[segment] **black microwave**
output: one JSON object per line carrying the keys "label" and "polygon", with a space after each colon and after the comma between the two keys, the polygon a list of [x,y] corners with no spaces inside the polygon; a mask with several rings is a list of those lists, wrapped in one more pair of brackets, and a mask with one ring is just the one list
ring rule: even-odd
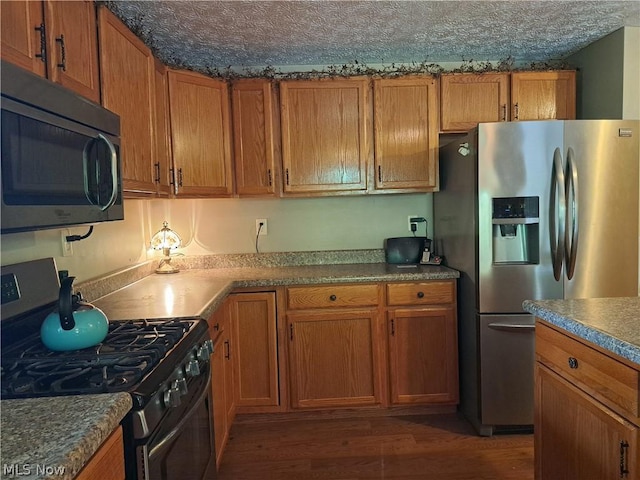
{"label": "black microwave", "polygon": [[2,60],[0,81],[1,99],[1,172],[0,185],[1,207],[0,217],[2,234],[118,220],[124,220],[120,154],[120,120],[117,115],[61,86]]}

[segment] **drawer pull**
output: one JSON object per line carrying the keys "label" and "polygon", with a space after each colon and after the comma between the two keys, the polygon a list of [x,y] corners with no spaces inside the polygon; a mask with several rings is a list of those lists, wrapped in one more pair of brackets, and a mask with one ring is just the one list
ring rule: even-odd
{"label": "drawer pull", "polygon": [[578,361],[577,359],[573,357],[569,357],[568,360],[568,364],[571,369],[577,369],[578,367]]}
{"label": "drawer pull", "polygon": [[217,322],[213,325],[213,329],[216,331],[219,331],[220,330],[220,326],[219,322]]}
{"label": "drawer pull", "polygon": [[417,297],[420,298],[424,298],[424,294],[425,296],[424,292],[420,291],[417,293]]}
{"label": "drawer pull", "polygon": [[329,301],[335,301],[337,300],[337,296],[335,294],[331,294],[333,295],[330,295],[329,299],[331,300]]}

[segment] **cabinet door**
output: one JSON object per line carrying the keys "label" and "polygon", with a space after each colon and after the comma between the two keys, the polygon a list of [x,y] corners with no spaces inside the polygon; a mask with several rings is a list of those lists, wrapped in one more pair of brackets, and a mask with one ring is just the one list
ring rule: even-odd
{"label": "cabinet door", "polygon": [[213,408],[216,465],[219,466],[224,448],[227,442],[229,433],[235,412],[235,408],[233,384],[233,373],[231,365],[231,336],[227,305],[226,303],[217,309],[208,321],[210,335],[214,342],[214,350],[211,356],[212,384]]}
{"label": "cabinet door", "polygon": [[300,81],[283,81],[280,85],[281,102],[282,152],[284,172],[284,193],[330,192],[366,190],[367,186],[366,176],[368,159],[370,152],[370,135],[368,129],[368,100],[369,80],[355,79]]}
{"label": "cabinet door", "polygon": [[99,24],[102,99],[103,106],[120,116],[121,126],[121,152],[123,175],[123,189],[128,196],[148,195],[155,194],[156,186],[154,179],[153,157],[154,137],[153,126],[154,96],[154,60],[149,49],[113,14],[104,7],[100,7],[98,12]]}
{"label": "cabinet door", "polygon": [[452,74],[442,75],[440,79],[441,87],[441,132],[465,132],[475,127],[479,122],[492,122],[509,121],[508,114],[510,77],[508,73],[487,73],[483,74]]}
{"label": "cabinet door", "polygon": [[168,70],[169,85],[170,119],[174,166],[176,170],[177,192],[178,196],[229,196],[232,192],[232,170],[230,136],[229,101],[228,90],[226,82],[210,78],[193,72]]}
{"label": "cabinet door", "polygon": [[376,189],[416,189],[428,191],[436,191],[438,186],[438,134],[437,81],[431,77],[400,79],[380,79],[374,81],[375,172]]}
{"label": "cabinet door", "polygon": [[516,72],[511,74],[511,90],[512,120],[576,119],[576,80],[574,71],[550,71],[548,72]]}
{"label": "cabinet door", "polygon": [[434,307],[432,308],[417,308],[395,309],[388,312],[391,399],[392,404],[435,403],[458,403],[457,338],[456,319],[453,307]]}
{"label": "cabinet door", "polygon": [[275,406],[279,405],[276,314],[275,292],[265,292],[263,293],[246,293],[234,294],[229,297],[230,316],[233,327],[233,336],[236,398],[238,407]]}
{"label": "cabinet door", "polygon": [[536,480],[556,479],[603,480],[638,479],[638,429],[542,365],[536,361],[535,374],[536,388],[534,441],[536,454],[535,475]]}
{"label": "cabinet door", "polygon": [[239,195],[274,195],[276,191],[275,179],[277,178],[275,164],[273,91],[271,82],[267,80],[250,80],[235,82],[232,87],[232,105],[234,148],[234,161],[236,181],[236,190]]}
{"label": "cabinet door", "polygon": [[107,438],[79,473],[73,478],[77,480],[124,480],[125,476],[124,445],[122,427],[118,426],[116,430]]}
{"label": "cabinet door", "polygon": [[169,104],[168,91],[167,68],[159,60],[155,59],[154,62],[155,69],[154,82],[155,116],[154,120],[155,132],[155,157],[154,162],[155,180],[157,187],[157,193],[161,196],[168,196],[172,194],[172,188],[173,179],[171,173],[171,147],[169,135]]}
{"label": "cabinet door", "polygon": [[221,456],[226,440],[228,428],[226,413],[225,383],[224,354],[224,338],[220,335],[214,345],[214,351],[211,357],[212,381],[213,412],[215,445],[216,465],[220,465]]}
{"label": "cabinet door", "polygon": [[98,46],[95,5],[93,1],[63,1],[45,0],[45,20],[48,43],[48,76],[51,80],[72,90],[97,103],[100,103],[100,89],[98,69]]}
{"label": "cabinet door", "polygon": [[377,330],[377,309],[340,311],[336,310],[319,312],[293,313],[287,314],[290,339],[289,349],[291,384],[291,398],[293,408],[314,408],[365,405],[372,405],[380,403],[377,351],[374,346],[378,345]]}
{"label": "cabinet door", "polygon": [[44,34],[44,26],[43,5],[41,1],[24,1],[2,1],[0,5],[1,11],[0,25],[1,45],[0,50],[2,59],[10,62],[42,76],[46,76],[46,60],[42,55],[42,49],[46,50],[46,40]]}

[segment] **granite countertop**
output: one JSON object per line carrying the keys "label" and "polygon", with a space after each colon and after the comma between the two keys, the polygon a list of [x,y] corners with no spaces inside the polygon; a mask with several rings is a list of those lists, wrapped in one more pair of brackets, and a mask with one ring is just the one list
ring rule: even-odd
{"label": "granite countertop", "polygon": [[103,310],[110,320],[147,319],[155,319],[181,317],[193,317],[208,318],[234,288],[249,287],[267,287],[289,285],[388,281],[411,281],[459,278],[459,272],[444,266],[422,265],[411,268],[404,268],[382,263],[367,264],[312,265],[256,268],[251,267],[190,269],[186,269],[174,274],[153,274],[93,301],[94,305]]}
{"label": "granite countertop", "polygon": [[640,365],[640,297],[622,297],[620,298],[605,298],[583,299],[527,301],[523,302],[523,309],[546,321],[617,355]]}
{"label": "granite countertop", "polygon": [[2,447],[0,456],[2,467],[2,478],[72,480],[102,444],[117,427],[132,406],[131,396],[127,393],[48,397],[4,400],[0,401],[0,423]]}

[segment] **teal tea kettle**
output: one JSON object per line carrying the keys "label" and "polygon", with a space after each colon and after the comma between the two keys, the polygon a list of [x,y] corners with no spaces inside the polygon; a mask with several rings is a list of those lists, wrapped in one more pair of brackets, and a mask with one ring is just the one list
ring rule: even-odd
{"label": "teal tea kettle", "polygon": [[58,307],[45,318],[40,330],[42,342],[48,349],[56,351],[65,351],[82,349],[99,344],[107,336],[109,323],[105,314],[99,309],[90,304],[83,301],[80,295],[72,295],[72,284],[75,277],[67,277],[62,280],[59,295]]}

